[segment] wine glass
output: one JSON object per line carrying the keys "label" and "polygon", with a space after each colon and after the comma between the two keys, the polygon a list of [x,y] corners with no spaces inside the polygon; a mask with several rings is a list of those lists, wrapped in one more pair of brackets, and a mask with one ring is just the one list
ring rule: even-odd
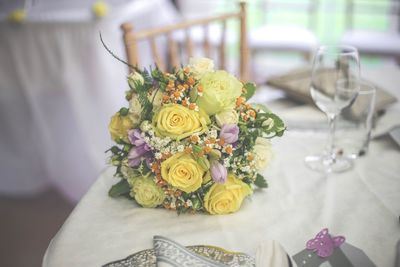
{"label": "wine glass", "polygon": [[355,47],[338,45],[339,46],[321,46],[315,54],[312,68],[311,85],[311,96],[317,107],[327,115],[330,129],[329,140],[326,150],[322,154],[307,156],[305,160],[306,165],[313,170],[324,172],[342,172],[347,170],[352,167],[352,160],[348,158],[342,157],[335,150],[334,142],[335,124],[335,119],[342,109],[350,105],[355,99],[359,90],[360,69],[358,52]]}

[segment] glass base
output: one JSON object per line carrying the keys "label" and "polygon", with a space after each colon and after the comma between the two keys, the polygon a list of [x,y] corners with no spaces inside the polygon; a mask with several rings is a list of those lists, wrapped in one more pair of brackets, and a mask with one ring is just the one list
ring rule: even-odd
{"label": "glass base", "polygon": [[314,155],[308,156],[305,158],[305,162],[306,166],[315,171],[327,173],[335,172],[336,173],[344,172],[352,168],[353,166],[353,160],[347,157],[339,157],[333,158],[330,156],[325,154],[321,154],[319,155]]}

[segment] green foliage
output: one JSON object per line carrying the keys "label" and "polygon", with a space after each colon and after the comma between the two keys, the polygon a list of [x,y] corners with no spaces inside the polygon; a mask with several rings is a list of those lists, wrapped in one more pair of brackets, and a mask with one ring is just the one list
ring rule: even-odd
{"label": "green foliage", "polygon": [[257,174],[256,178],[254,182],[255,185],[260,188],[267,188],[268,186],[268,185],[265,179],[261,174]]}
{"label": "green foliage", "polygon": [[130,190],[129,184],[128,183],[125,179],[121,179],[118,183],[112,186],[108,193],[110,197],[114,197],[113,198],[128,194]]}
{"label": "green foliage", "polygon": [[247,99],[245,100],[247,100],[251,98],[254,94],[256,89],[256,85],[253,83],[249,82],[245,84],[244,85],[245,90],[246,88],[246,93],[242,95]]}

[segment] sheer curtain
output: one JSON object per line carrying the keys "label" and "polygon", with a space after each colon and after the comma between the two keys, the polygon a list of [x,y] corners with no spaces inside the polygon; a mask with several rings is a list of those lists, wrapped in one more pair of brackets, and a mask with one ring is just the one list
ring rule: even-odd
{"label": "sheer curtain", "polygon": [[[55,11],[42,11],[28,16],[24,24],[18,25],[0,21],[0,186],[0,194],[28,194],[35,193],[50,185],[57,186],[71,201],[77,201],[86,191],[106,164],[107,156],[104,152],[111,144],[107,128],[110,116],[125,104],[124,93],[127,88],[125,80],[127,70],[125,66],[111,57],[102,46],[99,39],[100,30],[109,47],[118,55],[124,56],[122,37],[119,26],[122,21],[131,20],[139,29],[172,22],[176,15],[175,10],[168,0],[137,0],[117,6],[111,6],[111,12],[108,17],[101,19],[92,19],[89,4],[86,16],[65,17],[53,16]],[[142,57],[147,58],[146,50]]]}

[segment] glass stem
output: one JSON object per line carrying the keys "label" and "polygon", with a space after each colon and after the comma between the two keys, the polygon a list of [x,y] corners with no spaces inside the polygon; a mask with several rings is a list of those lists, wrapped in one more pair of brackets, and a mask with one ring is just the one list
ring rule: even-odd
{"label": "glass stem", "polygon": [[329,129],[329,133],[328,150],[329,155],[334,163],[336,156],[334,151],[334,147],[335,147],[334,143],[336,124],[336,114],[328,114]]}

